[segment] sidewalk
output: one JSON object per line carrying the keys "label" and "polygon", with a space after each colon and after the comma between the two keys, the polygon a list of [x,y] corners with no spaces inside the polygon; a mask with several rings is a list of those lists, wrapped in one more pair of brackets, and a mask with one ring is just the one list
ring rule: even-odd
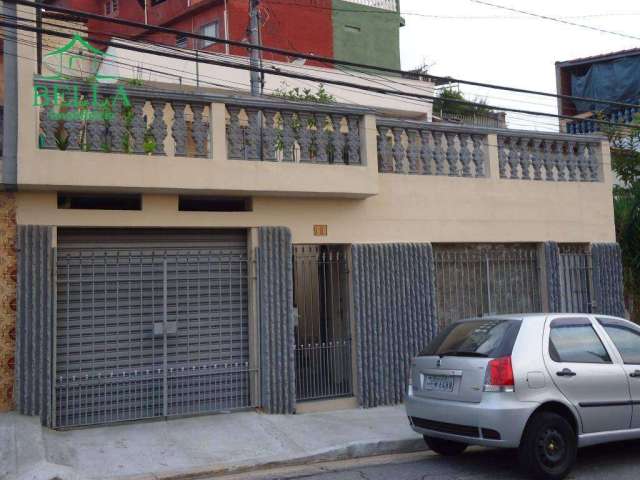
{"label": "sidewalk", "polygon": [[266,466],[360,457],[388,453],[406,452],[424,448],[421,437],[410,430],[403,406],[279,416],[249,412],[150,422],[59,432],[41,428],[38,419],[12,413],[0,415],[0,479],[40,480],[129,479],[183,479]]}

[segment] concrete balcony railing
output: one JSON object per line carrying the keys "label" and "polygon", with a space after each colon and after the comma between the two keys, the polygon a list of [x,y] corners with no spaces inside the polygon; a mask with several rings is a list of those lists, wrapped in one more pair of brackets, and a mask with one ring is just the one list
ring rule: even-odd
{"label": "concrete balcony railing", "polygon": [[389,173],[423,176],[459,177],[460,182],[468,182],[525,180],[551,182],[605,182],[603,163],[608,162],[608,145],[603,138],[407,121],[376,116],[370,110],[339,104],[323,105],[241,96],[210,94],[185,90],[161,90],[123,84],[94,87],[61,82],[36,80],[38,106],[30,109],[36,129],[31,149],[23,148],[20,156],[19,183],[25,187],[55,189],[124,189],[146,191],[183,191],[261,195],[306,195],[361,198],[377,195],[382,187],[383,175]]}

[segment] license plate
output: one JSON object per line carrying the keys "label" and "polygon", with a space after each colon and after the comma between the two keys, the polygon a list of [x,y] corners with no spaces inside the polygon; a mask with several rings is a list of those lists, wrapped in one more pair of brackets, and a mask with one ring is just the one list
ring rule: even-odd
{"label": "license plate", "polygon": [[423,389],[432,391],[449,392],[453,392],[454,388],[454,376],[434,375],[424,375]]}

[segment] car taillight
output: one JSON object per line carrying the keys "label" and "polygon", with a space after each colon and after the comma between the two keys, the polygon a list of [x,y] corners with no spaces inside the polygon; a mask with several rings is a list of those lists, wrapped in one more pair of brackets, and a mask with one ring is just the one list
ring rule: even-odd
{"label": "car taillight", "polygon": [[485,386],[484,390],[487,391],[514,392],[514,378],[511,357],[507,356],[490,360],[487,367]]}

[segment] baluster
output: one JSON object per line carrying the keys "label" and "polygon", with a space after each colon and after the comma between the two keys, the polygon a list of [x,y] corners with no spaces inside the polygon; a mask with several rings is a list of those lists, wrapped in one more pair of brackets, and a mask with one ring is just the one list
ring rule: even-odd
{"label": "baluster", "polygon": [[508,157],[505,148],[505,137],[498,135],[497,138],[498,149],[499,167],[499,174],[500,178],[507,178],[506,170]]}
{"label": "baluster", "polygon": [[333,131],[332,132],[333,161],[334,164],[344,164],[344,146],[345,140],[343,134],[342,136],[341,127],[342,115],[338,114],[329,115],[332,122]]}
{"label": "baluster", "polygon": [[600,164],[599,160],[600,144],[587,144],[588,151],[589,155],[589,160],[590,180],[595,182],[600,180]]}
{"label": "baluster", "polygon": [[402,143],[402,135],[405,129],[399,127],[392,128],[394,142],[392,151],[394,160],[394,167],[393,171],[397,173],[404,173],[404,161],[405,151],[404,147]]}
{"label": "baluster", "polygon": [[443,132],[432,132],[434,145],[433,154],[436,167],[436,175],[444,175],[445,173],[444,169],[445,161],[445,156],[444,151],[442,147],[442,141],[444,134]]}
{"label": "baluster", "polygon": [[557,181],[566,181],[566,173],[565,175],[566,164],[564,160],[564,153],[563,151],[564,143],[559,141],[555,141],[553,150],[557,176]]}
{"label": "baluster", "polygon": [[576,173],[577,167],[577,157],[575,151],[576,142],[570,141],[567,144],[567,164],[569,172],[569,181],[577,181],[577,177]]}
{"label": "baluster", "polygon": [[145,149],[144,147],[147,128],[147,123],[144,111],[145,100],[141,98],[135,97],[130,99],[132,107],[131,134],[133,143],[131,149],[134,154],[145,154]]}
{"label": "baluster", "polygon": [[391,145],[388,136],[390,131],[390,127],[380,126],[378,129],[378,135],[377,139],[378,143],[379,171],[384,173],[393,172],[392,154]]}
{"label": "baluster", "polygon": [[273,110],[264,110],[265,124],[262,139],[262,145],[263,159],[269,161],[276,161],[276,142],[277,138],[276,133],[276,116],[277,112]]}
{"label": "baluster", "polygon": [[474,148],[472,158],[475,165],[475,177],[485,177],[485,137],[481,135],[473,135],[472,140]]}
{"label": "baluster", "polygon": [[310,114],[306,112],[302,112],[298,114],[300,121],[300,126],[299,139],[298,141],[300,145],[300,161],[306,163],[311,161],[311,156],[312,134],[309,123],[311,118]]}
{"label": "baluster", "polygon": [[471,153],[468,145],[470,138],[470,134],[459,134],[460,146],[460,158],[462,165],[462,176],[467,177],[472,177],[471,168]]}
{"label": "baluster", "polygon": [[509,179],[520,179],[519,174],[518,167],[520,163],[520,151],[518,143],[518,139],[515,137],[508,138],[509,148],[508,162],[510,170]]}
{"label": "baluster", "polygon": [[58,149],[56,141],[56,133],[58,129],[59,121],[53,119],[54,111],[53,107],[50,103],[40,107],[39,117],[40,115],[40,127],[43,133],[41,144],[42,148],[51,149]]}
{"label": "baluster", "polygon": [[577,160],[579,172],[580,173],[579,180],[582,181],[590,181],[589,163],[588,154],[587,148],[585,143],[581,142],[577,144],[577,151],[578,155]]}
{"label": "baluster", "polygon": [[530,139],[526,138],[521,138],[519,144],[520,142],[520,164],[522,173],[521,178],[525,180],[529,180],[531,178],[530,173],[531,160],[530,159],[530,151],[529,149]]}
{"label": "baluster", "polygon": [[261,113],[258,108],[252,107],[246,107],[245,109],[248,119],[247,141],[246,152],[246,158],[250,160],[261,160],[261,136],[262,132],[261,117]]}
{"label": "baluster", "polygon": [[543,142],[543,162],[545,170],[545,181],[554,181],[554,156],[552,150],[552,146],[554,142],[547,140]]}
{"label": "baluster", "polygon": [[431,164],[433,156],[433,151],[432,144],[431,135],[429,131],[425,129],[420,131],[421,144],[420,155],[421,165],[419,169],[419,173],[428,175],[432,175],[432,166]]}
{"label": "baluster", "polygon": [[191,108],[193,115],[192,134],[196,149],[196,157],[206,157],[207,155],[209,136],[209,127],[208,122],[204,121],[203,115],[204,111],[204,104],[191,104]]}
{"label": "baluster", "polygon": [[185,116],[186,102],[178,101],[173,101],[171,104],[174,111],[174,118],[171,130],[172,137],[175,145],[175,156],[187,156],[187,126]]}
{"label": "baluster", "polygon": [[294,113],[290,111],[286,111],[282,113],[283,125],[282,139],[283,151],[283,162],[294,162],[295,134],[295,120]]}
{"label": "baluster", "polygon": [[241,159],[245,158],[243,144],[243,133],[241,128],[239,115],[241,110],[239,106],[228,105],[227,109],[229,113],[229,125],[227,131],[227,137],[228,155],[230,159]]}
{"label": "baluster", "polygon": [[96,103],[90,111],[89,113],[88,130],[88,151],[104,151],[106,144],[106,125],[104,117],[104,97],[100,94],[96,94]]}
{"label": "baluster", "polygon": [[542,173],[543,158],[542,154],[541,149],[542,140],[538,139],[532,139],[532,148],[531,159],[533,167],[534,176],[534,180],[541,181],[542,179]]}
{"label": "baluster", "polygon": [[69,121],[64,122],[64,126],[67,133],[67,150],[80,150],[82,146],[81,144],[82,140],[83,120],[84,114],[81,106],[78,106],[68,112],[71,114]]}
{"label": "baluster", "polygon": [[352,115],[348,115],[348,133],[347,137],[348,153],[348,163],[351,165],[357,165],[361,164],[360,155],[360,150],[361,146],[360,141],[360,120],[358,116]]}
{"label": "baluster", "polygon": [[460,153],[458,150],[456,143],[456,138],[458,138],[458,135],[454,133],[447,133],[445,136],[447,145],[446,158],[448,164],[449,170],[449,176],[460,176],[458,166],[460,159]]}
{"label": "baluster", "polygon": [[319,113],[314,115],[316,122],[315,138],[316,156],[316,161],[319,163],[327,163],[328,161],[327,149],[328,141],[328,137],[326,129],[326,114],[322,113]]}
{"label": "baluster", "polygon": [[164,141],[167,134],[167,126],[164,119],[164,109],[166,104],[166,100],[151,100],[151,104],[153,108],[153,120],[151,124],[151,131],[156,144],[153,152],[154,155],[165,155]]}
{"label": "baluster", "polygon": [[418,131],[413,129],[407,130],[408,144],[407,156],[408,160],[408,174],[414,174],[418,173],[418,165],[417,165],[420,153],[417,140],[418,135]]}

